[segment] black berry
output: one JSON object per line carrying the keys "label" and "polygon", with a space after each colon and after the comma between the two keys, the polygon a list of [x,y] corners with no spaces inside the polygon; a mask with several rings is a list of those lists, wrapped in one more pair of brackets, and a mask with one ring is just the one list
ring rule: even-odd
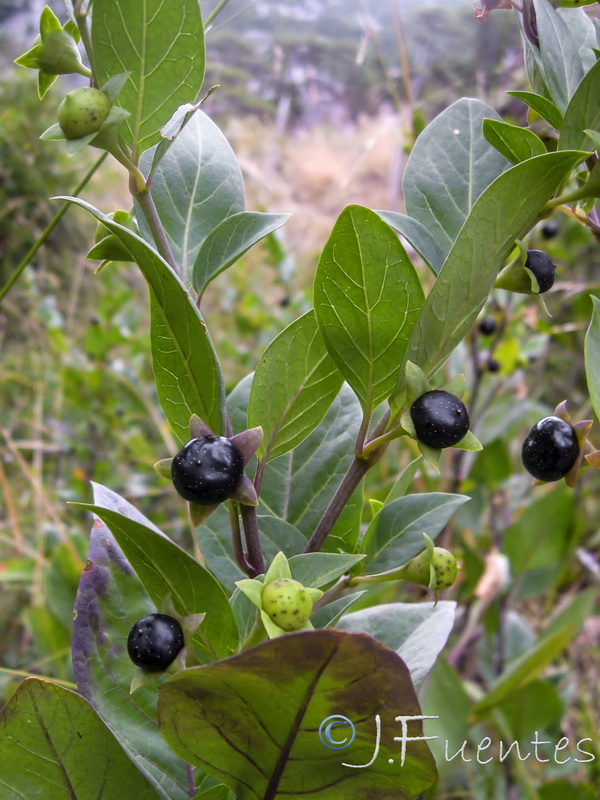
{"label": "black berry", "polygon": [[456,444],[467,434],[469,427],[469,417],[466,407],[459,398],[444,390],[432,390],[424,394],[416,400],[411,409],[410,414],[418,439],[425,444],[437,449],[442,449]]}
{"label": "black berry", "polygon": [[525,440],[522,447],[522,462],[526,470],[534,477],[542,481],[555,481],[565,477],[574,465],[579,455],[580,449],[576,434],[572,426],[564,420],[554,415],[543,419],[534,426]]}
{"label": "black berry", "polygon": [[542,226],[541,231],[542,237],[547,240],[554,238],[558,234],[559,230],[558,223],[554,220],[549,220]]}
{"label": "black berry", "polygon": [[229,499],[235,492],[242,480],[244,467],[242,455],[229,439],[214,435],[204,435],[188,441],[172,460],[171,475],[175,488],[182,497],[191,502],[202,505],[214,505]]}
{"label": "black berry", "polygon": [[479,330],[482,335],[488,336],[493,334],[496,330],[496,323],[493,318],[488,316],[481,321],[479,325]]}
{"label": "black berry", "polygon": [[538,282],[540,294],[546,292],[553,286],[554,282],[556,266],[552,261],[548,254],[539,250],[528,250],[525,267],[531,271]]}
{"label": "black berry", "polygon": [[179,621],[165,614],[155,613],[144,617],[137,621],[129,633],[127,644],[128,655],[135,665],[149,671],[161,671],[166,669],[174,660],[184,645],[183,632]]}
{"label": "black berry", "polygon": [[498,372],[501,368],[501,365],[499,361],[493,358],[489,358],[486,365],[488,371],[494,373]]}

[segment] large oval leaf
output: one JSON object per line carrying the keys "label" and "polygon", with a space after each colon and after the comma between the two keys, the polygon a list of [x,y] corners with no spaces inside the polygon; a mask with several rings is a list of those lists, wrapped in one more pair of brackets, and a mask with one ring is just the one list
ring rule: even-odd
{"label": "large oval leaf", "polygon": [[424,549],[422,533],[426,533],[434,540],[441,530],[458,508],[470,499],[466,496],[447,493],[434,493],[408,495],[400,498],[383,507],[370,524],[360,544],[361,551],[367,555],[368,561],[367,572],[371,574],[390,570],[401,566]]}
{"label": "large oval leaf", "polygon": [[86,202],[77,198],[61,197],[83,207],[118,237],[137,263],[150,288],[152,356],[158,395],[165,415],[178,441],[184,444],[189,438],[188,429],[190,416],[196,413],[216,434],[223,431],[222,413],[225,401],[221,371],[213,345],[201,315],[182,283],[161,256],[140,237],[128,229],[118,224]]}
{"label": "large oval leaf", "polygon": [[202,294],[209,282],[239,259],[245,252],[262,239],[285,224],[291,215],[287,214],[271,214],[259,212],[242,212],[227,217],[211,231],[201,244],[193,268],[193,285],[198,293]]}
{"label": "large oval leaf", "polygon": [[312,309],[291,324],[274,339],[260,358],[253,379],[248,408],[248,427],[262,426],[264,435],[258,454],[261,459],[272,459],[284,454],[302,442],[322,420],[339,391],[343,382],[343,376],[328,353],[318,328],[314,313]]}
{"label": "large oval leaf", "polygon": [[600,62],[597,62],[585,76],[577,88],[566,110],[559,138],[559,148],[566,150],[577,150],[594,149],[593,144],[585,133],[585,129],[600,130],[600,105],[597,100],[600,95]]}
{"label": "large oval leaf", "polygon": [[134,158],[160,139],[160,131],[180,105],[195,100],[204,79],[205,58],[203,25],[198,0],[137,0],[94,0],[93,8],[92,40],[96,73],[100,86],[116,74],[129,73],[126,82],[118,97],[118,104],[131,113],[122,126],[123,135],[134,151]]}
{"label": "large oval leaf", "polygon": [[[437,779],[434,761],[424,741],[410,742],[406,748],[406,760],[402,766],[401,744],[393,739],[402,733],[397,717],[416,717],[421,713],[407,668],[398,655],[367,636],[322,630],[280,637],[220,663],[186,671],[164,683],[160,690],[159,711],[161,728],[169,744],[187,761],[199,766],[228,784],[239,800],[341,800],[414,800]],[[330,736],[321,724],[333,715],[346,717],[354,727],[355,739],[341,752],[326,746],[339,736]],[[346,765],[366,766],[376,753],[376,714],[381,718],[381,733],[378,754],[368,769],[353,768]],[[420,723],[411,723],[411,735],[422,736]]]}
{"label": "large oval leaf", "polygon": [[585,339],[585,366],[588,389],[596,417],[600,420],[600,299],[592,295],[593,307],[592,318]]}
{"label": "large oval leaf", "polygon": [[3,800],[18,800],[40,798],[46,800],[114,798],[134,798],[141,800],[157,800],[161,797],[137,768],[110,731],[86,700],[80,695],[43,679],[31,678],[22,682],[0,713],[0,762],[1,766],[0,791]]}
{"label": "large oval leaf", "polygon": [[403,180],[403,188],[407,214],[422,224],[435,239],[445,258],[476,200],[489,184],[509,166],[509,162],[488,143],[482,133],[482,122],[485,117],[500,121],[501,117],[490,107],[476,99],[462,98],[451,105],[435,118],[418,137],[407,163]]}
{"label": "large oval leaf", "polygon": [[379,216],[393,229],[406,239],[437,275],[442,267],[445,255],[436,240],[424,225],[411,217],[397,212],[383,211],[378,211]]}
{"label": "large oval leaf", "polygon": [[127,654],[126,645],[128,634],[138,619],[156,610],[109,530],[101,521],[97,519],[92,529],[86,567],[82,573],[76,597],[72,644],[73,665],[79,692],[90,702],[113,731],[127,752],[135,757],[138,768],[146,775],[164,800],[184,800],[188,798],[186,766],[165,744],[158,727],[156,715],[157,685],[140,688],[132,695],[129,691],[135,668]]}
{"label": "large oval leaf", "polygon": [[423,290],[416,272],[398,239],[388,225],[374,211],[354,205],[346,208],[339,217],[319,261],[314,284],[314,302],[316,318],[327,349],[341,372],[357,395],[367,415],[392,392],[410,332],[424,300]]}
{"label": "large oval leaf", "polygon": [[[244,210],[245,200],[243,180],[237,160],[229,143],[218,127],[206,114],[198,110],[192,116],[162,158],[152,178],[152,196],[183,280],[187,283],[201,244],[208,234],[228,217]],[[142,214],[137,213],[140,226],[147,240],[152,242],[152,236]],[[141,160],[142,169],[149,170],[154,155],[148,151]]]}
{"label": "large oval leaf", "polygon": [[230,656],[237,650],[238,641],[237,626],[227,596],[214,576],[192,557],[158,530],[136,509],[123,498],[99,484],[93,484],[95,505],[77,504],[87,509],[103,520],[110,530],[153,601],[159,606],[170,595],[178,613],[183,616],[204,612],[206,616],[195,636],[205,660],[209,661]]}
{"label": "large oval leaf", "polygon": [[541,155],[515,166],[497,178],[477,200],[450,252],[413,329],[405,357],[418,365],[428,374],[433,374],[441,367],[472,326],[477,315],[487,299],[497,275],[518,238],[534,224],[545,205],[573,169],[588,154],[571,151],[563,151]]}

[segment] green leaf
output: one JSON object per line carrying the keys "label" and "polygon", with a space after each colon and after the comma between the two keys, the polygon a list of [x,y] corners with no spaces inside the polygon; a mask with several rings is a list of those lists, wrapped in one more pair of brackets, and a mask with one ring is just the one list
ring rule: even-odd
{"label": "green leaf", "polygon": [[501,121],[489,119],[483,119],[483,133],[488,142],[512,163],[517,164],[535,156],[545,154],[546,148],[540,138],[533,132],[524,128]]}
{"label": "green leaf", "polygon": [[[233,590],[237,581],[248,576],[241,571],[234,558],[232,550],[230,520],[226,510],[220,506],[196,532],[200,549],[205,559],[207,567],[226,588]],[[305,539],[294,526],[278,518],[259,514],[258,523],[263,554],[267,565],[281,550],[287,557],[303,550],[306,543]]]}
{"label": "green leaf", "polygon": [[258,453],[260,458],[270,460],[282,455],[300,444],[321,422],[340,389],[343,382],[343,377],[328,353],[318,328],[314,312],[311,310],[291,324],[274,339],[260,358],[253,379],[248,408],[248,427],[262,426],[264,434]]}
{"label": "green leaf", "polygon": [[563,702],[557,689],[548,681],[534,680],[515,692],[502,702],[502,715],[508,725],[513,736],[513,740],[524,741],[537,730],[543,730],[552,725],[559,724],[564,712]]}
{"label": "green leaf", "polygon": [[569,25],[547,0],[533,0],[536,17],[536,24],[539,37],[541,60],[543,67],[545,81],[557,106],[564,112],[570,100],[584,75],[584,71],[577,42],[571,32]]}
{"label": "green leaf", "polygon": [[142,773],[137,769],[132,760],[88,702],[80,695],[43,679],[30,678],[22,682],[0,713],[0,762],[2,766],[2,800],[20,800],[28,798],[93,800],[100,797],[134,797],[140,800],[158,800],[161,796]]}
{"label": "green leaf", "polygon": [[[435,764],[425,742],[412,742],[406,751],[406,762],[401,766],[400,745],[393,738],[401,732],[396,716],[419,716],[419,708],[406,666],[394,652],[383,647],[368,637],[329,630],[284,635],[226,661],[180,673],[161,686],[159,703],[161,728],[169,745],[190,763],[223,780],[240,800],[301,800],[309,797],[315,800],[388,800],[412,800],[436,781]],[[354,727],[355,739],[341,753],[324,746],[318,732],[322,722],[330,716],[344,714]],[[365,765],[374,757],[376,737],[376,713],[381,717],[380,755],[368,769],[350,769],[343,764]],[[413,723],[416,736],[422,725]]]}
{"label": "green leaf", "polygon": [[413,329],[405,357],[417,364],[429,375],[437,372],[470,329],[489,295],[496,277],[518,238],[535,223],[544,206],[575,166],[585,158],[585,153],[562,151],[538,156],[513,167],[495,180],[477,200],[450,252]]}
{"label": "green leaf", "polygon": [[117,236],[136,261],[150,288],[152,355],[158,395],[166,417],[179,442],[184,444],[189,438],[188,428],[190,416],[195,412],[217,435],[223,431],[222,412],[224,393],[221,372],[213,345],[201,315],[183,284],[159,254],[131,230],[119,224],[79,198],[61,197],[85,209]]}
{"label": "green leaf", "polygon": [[319,552],[315,553],[302,553],[289,558],[289,564],[293,579],[298,581],[307,587],[318,588],[324,586],[350,570],[353,566],[360,562],[366,556],[337,553]]}
{"label": "green leaf", "polygon": [[425,225],[406,215],[395,212],[385,211],[377,211],[378,215],[393,229],[407,240],[434,272],[438,275],[444,260],[444,253],[433,236]]}
{"label": "green leaf", "polygon": [[204,240],[199,248],[193,267],[193,286],[199,294],[203,293],[210,281],[237,261],[245,252],[262,239],[285,224],[291,216],[290,214],[273,214],[243,211],[226,218],[216,226]]}
{"label": "green leaf", "polygon": [[406,166],[403,185],[407,214],[422,224],[435,239],[445,259],[475,201],[491,182],[508,167],[508,163],[485,139],[482,133],[482,120],[487,117],[501,121],[501,117],[490,107],[476,99],[462,98],[448,107],[427,126],[417,139]]}
{"label": "green leaf", "polygon": [[417,472],[421,469],[423,460],[422,456],[419,456],[411,462],[410,462],[397,479],[387,496],[385,502],[389,505],[392,501],[405,496]]}
{"label": "green leaf", "polygon": [[550,100],[538,94],[526,91],[509,91],[508,94],[524,101],[532,109],[544,119],[558,131],[560,131],[563,123],[563,115],[561,110]]}
{"label": "green leaf", "polygon": [[352,605],[367,592],[364,590],[342,596],[336,600],[323,606],[312,613],[310,619],[315,629],[317,628],[334,627],[340,619]]}
{"label": "green leaf", "polygon": [[116,74],[125,72],[130,73],[117,103],[132,114],[122,127],[124,137],[133,150],[135,162],[140,153],[159,141],[161,128],[166,124],[180,105],[195,100],[204,79],[205,59],[203,27],[198,0],[142,0],[134,4],[126,0],[94,0],[92,22],[92,42],[96,75],[100,85]]}
{"label": "green leaf", "polygon": [[438,656],[443,649],[453,628],[456,608],[456,602],[441,601],[436,604],[432,603],[393,603],[374,606],[345,615],[336,626],[338,629],[353,633],[366,633],[384,645],[396,651],[408,667],[414,687],[418,688],[433,666]]}
{"label": "green leaf", "polygon": [[110,531],[100,520],[96,520],[92,528],[86,566],[82,573],[75,601],[72,644],[73,666],[79,692],[91,703],[128,753],[134,754],[137,767],[148,778],[163,800],[187,800],[186,764],[165,746],[156,719],[157,684],[142,688],[130,695],[130,685],[136,669],[127,654],[127,639],[130,631],[137,620],[156,610]]}
{"label": "green leaf", "polygon": [[[245,202],[243,179],[235,156],[223,133],[207,115],[198,109],[193,115],[166,152],[155,171],[152,180],[152,196],[165,231],[175,260],[180,267],[183,282],[187,283],[202,242],[223,220],[244,210]],[[137,215],[143,234],[149,242],[153,239],[142,213]],[[141,158],[141,169],[149,172],[153,156],[151,150]]]}
{"label": "green leaf", "polygon": [[382,400],[386,399],[394,388],[409,334],[424,300],[423,290],[416,272],[398,239],[387,224],[374,211],[353,205],[346,208],[339,217],[319,261],[314,283],[314,302],[316,318],[327,349],[342,373],[359,398],[365,414],[369,415]]}
{"label": "green leaf", "polygon": [[592,314],[592,318],[585,339],[585,372],[590,398],[597,419],[600,419],[600,299],[591,295],[593,307]]}
{"label": "green leaf", "polygon": [[211,660],[228,657],[236,652],[238,644],[237,627],[227,596],[214,576],[191,556],[162,533],[136,509],[118,495],[99,484],[93,484],[95,505],[77,504],[101,518],[109,528],[138,575],[150,597],[158,607],[169,595],[172,599],[177,613],[184,616],[205,612],[205,617],[195,637],[196,642],[202,649],[202,659]]}
{"label": "green leaf", "polygon": [[428,493],[422,494],[408,495],[395,500],[383,508],[370,524],[360,544],[361,551],[367,554],[368,562],[367,574],[373,574],[390,570],[401,566],[423,550],[423,532],[427,533],[434,540],[444,526],[459,507],[470,499],[466,496],[447,493]]}
{"label": "green leaf", "polygon": [[566,110],[560,134],[558,148],[564,150],[592,150],[595,146],[585,132],[587,128],[593,130],[600,128],[600,110],[597,100],[600,93],[600,62],[597,62],[585,76],[577,88]]}
{"label": "green leaf", "polygon": [[[307,540],[314,530],[354,457],[354,449],[361,417],[360,405],[351,389],[344,385],[321,423],[308,438],[291,452],[269,463],[266,468],[260,496],[261,508],[270,514],[281,518],[294,525]],[[324,546],[326,550],[336,552],[340,549],[346,552],[354,552],[358,538],[363,507],[362,492],[360,487],[345,507]]]}

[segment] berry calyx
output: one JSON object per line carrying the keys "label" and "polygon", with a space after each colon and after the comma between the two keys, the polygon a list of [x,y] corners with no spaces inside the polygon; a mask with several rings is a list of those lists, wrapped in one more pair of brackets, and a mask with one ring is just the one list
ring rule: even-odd
{"label": "berry calyx", "polygon": [[481,321],[479,325],[479,332],[483,335],[489,336],[493,334],[496,330],[496,323],[493,317],[488,316]]}
{"label": "berry calyx", "polygon": [[220,503],[232,497],[240,485],[244,472],[244,463],[242,455],[235,445],[227,438],[211,434],[197,437],[187,442],[172,460],[171,469],[171,478],[175,488],[182,497],[190,502],[200,505],[212,505]]}
{"label": "berry calyx", "polygon": [[287,632],[293,632],[303,627],[308,620],[312,610],[313,602],[306,589],[301,583],[290,578],[281,578],[271,582],[264,587],[262,594],[262,609],[278,627]]}
{"label": "berry calyx", "polygon": [[184,647],[184,639],[182,627],[176,618],[160,613],[154,613],[144,617],[137,621],[130,631],[127,642],[128,655],[135,665],[144,670],[153,672],[166,670]]}
{"label": "berry calyx", "polygon": [[536,479],[546,482],[556,481],[566,476],[575,464],[580,454],[580,448],[577,436],[573,427],[561,417],[549,416],[536,423],[524,441],[522,448],[522,463],[526,470]]}
{"label": "berry calyx", "polygon": [[548,254],[539,250],[528,250],[525,264],[525,268],[531,271],[537,281],[539,288],[539,294],[547,292],[554,284],[556,265],[552,261]]}
{"label": "berry calyx", "polygon": [[98,131],[107,117],[111,108],[111,102],[107,95],[97,89],[91,87],[77,88],[64,98],[58,110],[58,121],[61,129],[67,139],[78,139]]}
{"label": "berry calyx", "polygon": [[440,449],[452,446],[461,441],[468,431],[470,422],[466,407],[458,397],[444,390],[432,390],[420,396],[411,407],[410,414],[418,440],[435,449]]}

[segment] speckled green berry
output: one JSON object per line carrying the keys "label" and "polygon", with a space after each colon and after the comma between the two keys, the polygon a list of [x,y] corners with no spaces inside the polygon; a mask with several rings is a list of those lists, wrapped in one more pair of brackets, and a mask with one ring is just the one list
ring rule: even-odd
{"label": "speckled green berry", "polygon": [[98,131],[108,115],[112,104],[106,94],[95,88],[86,87],[77,89],[64,98],[58,110],[58,120],[60,127],[67,139],[78,139]]}
{"label": "speckled green berry", "polygon": [[443,548],[435,547],[431,556],[427,550],[410,560],[401,570],[399,577],[410,582],[429,587],[430,579],[430,564],[434,567],[438,590],[443,590],[453,586],[458,572],[458,566],[454,554]]}
{"label": "speckled green berry", "polygon": [[293,632],[303,627],[308,620],[311,612],[313,603],[308,593],[303,585],[297,581],[287,578],[281,578],[270,583],[264,587],[262,594],[262,607],[265,612],[278,627],[287,632]]}

